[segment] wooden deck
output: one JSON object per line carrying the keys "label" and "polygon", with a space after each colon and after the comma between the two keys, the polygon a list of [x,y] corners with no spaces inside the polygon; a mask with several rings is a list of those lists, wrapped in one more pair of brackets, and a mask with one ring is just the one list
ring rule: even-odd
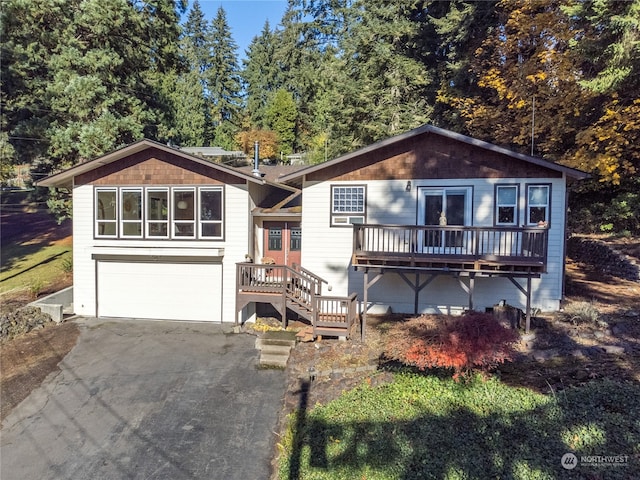
{"label": "wooden deck", "polygon": [[493,227],[369,225],[365,224],[353,226],[353,246],[352,265],[357,269],[378,268],[404,270],[457,271],[494,274],[499,272],[512,273],[520,272],[537,274],[546,272],[548,230],[544,228],[513,228]]}
{"label": "wooden deck", "polygon": [[236,311],[240,312],[249,303],[265,303],[273,305],[281,315],[283,327],[287,327],[287,309],[312,323],[314,338],[321,335],[350,337],[358,317],[356,293],[346,297],[322,295],[323,280],[309,271],[297,265],[292,268],[285,265],[266,265],[247,263],[237,263]]}

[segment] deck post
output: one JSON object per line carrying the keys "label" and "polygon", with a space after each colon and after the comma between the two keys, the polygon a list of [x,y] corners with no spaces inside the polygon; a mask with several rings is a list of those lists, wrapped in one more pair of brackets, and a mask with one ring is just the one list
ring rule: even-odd
{"label": "deck post", "polygon": [[369,269],[364,269],[364,294],[363,305],[364,303],[363,311],[361,329],[361,341],[364,341],[365,335],[366,324],[368,305],[368,291],[369,287],[373,285],[381,278],[382,278],[383,272],[377,272],[375,277],[369,282]]}
{"label": "deck post", "polygon": [[361,323],[361,342],[364,342],[367,316],[368,294],[368,269],[365,269],[364,274],[364,282],[363,309]]}
{"label": "deck post", "polygon": [[527,281],[526,304],[526,314],[525,329],[525,333],[528,334],[530,330],[531,314],[531,276],[527,276]]}

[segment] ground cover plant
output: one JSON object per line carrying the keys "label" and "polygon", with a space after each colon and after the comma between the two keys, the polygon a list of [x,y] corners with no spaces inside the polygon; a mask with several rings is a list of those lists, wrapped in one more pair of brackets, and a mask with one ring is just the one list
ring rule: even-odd
{"label": "ground cover plant", "polygon": [[[572,478],[617,479],[640,478],[640,403],[636,400],[640,394],[638,383],[601,380],[548,395],[540,394],[528,389],[510,387],[495,379],[483,380],[477,376],[467,382],[456,382],[449,378],[403,373],[398,373],[393,382],[373,387],[367,382],[326,405],[319,405],[309,411],[302,409],[291,416],[289,427],[280,444],[279,478],[330,479],[479,479],[494,478],[539,479]],[[582,457],[593,457],[600,455],[620,455],[618,466],[598,467],[582,461]],[[574,453],[578,460],[576,468],[568,470],[562,466],[561,459],[567,453]]]}

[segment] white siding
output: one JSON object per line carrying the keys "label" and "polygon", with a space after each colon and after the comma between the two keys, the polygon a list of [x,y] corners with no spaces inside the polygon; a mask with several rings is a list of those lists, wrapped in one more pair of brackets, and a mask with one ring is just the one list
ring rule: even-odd
{"label": "white siding", "polygon": [[93,186],[87,185],[74,188],[73,197],[73,225],[74,247],[73,251],[74,273],[74,309],[76,314],[91,316],[96,315],[96,262],[91,256],[96,254],[125,255],[151,255],[160,253],[170,256],[206,255],[215,256],[223,255],[221,286],[216,294],[220,296],[223,322],[235,322],[235,263],[243,261],[248,250],[249,230],[249,202],[246,185],[225,185],[225,237],[223,241],[182,240],[178,241],[164,240],[116,240],[94,239],[93,234],[94,217],[93,208]]}
{"label": "white siding", "polygon": [[[563,234],[565,219],[565,192],[564,179],[545,179],[515,178],[508,179],[416,180],[412,180],[411,192],[405,191],[406,180],[353,182],[324,182],[305,185],[303,197],[303,242],[302,265],[330,282],[333,295],[346,295],[352,292],[358,293],[359,301],[363,300],[363,273],[354,271],[350,266],[352,250],[352,228],[330,227],[331,185],[367,184],[367,223],[380,224],[416,225],[418,205],[418,187],[472,187],[473,226],[493,226],[495,184],[520,184],[519,220],[521,226],[525,220],[526,184],[551,184],[551,213],[549,234],[548,273],[532,281],[532,307],[544,310],[558,309],[562,294],[563,248]],[[434,280],[420,293],[419,312],[458,310],[468,307],[468,296],[456,279],[442,274]],[[391,308],[395,312],[412,313],[414,308],[414,293],[397,274],[385,274],[369,291],[369,302]],[[477,278],[475,284],[474,307],[479,310],[492,305],[505,298],[510,304],[525,307],[525,296],[507,278]],[[422,273],[421,282],[428,278]],[[520,279],[521,284],[526,286],[525,280]]]}

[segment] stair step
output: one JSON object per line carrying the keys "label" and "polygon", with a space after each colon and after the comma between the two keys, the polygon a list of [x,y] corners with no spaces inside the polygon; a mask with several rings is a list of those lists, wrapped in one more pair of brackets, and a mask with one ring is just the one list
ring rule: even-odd
{"label": "stair step", "polygon": [[287,364],[289,356],[287,356],[276,354],[266,354],[263,352],[260,356],[259,363],[263,366],[273,366],[278,367],[285,368]]}
{"label": "stair step", "polygon": [[293,340],[277,339],[265,339],[260,337],[255,339],[255,348],[259,350],[264,348],[267,346],[286,346],[291,348],[295,347],[296,342],[295,337]]}
{"label": "stair step", "polygon": [[261,354],[263,355],[267,354],[268,355],[278,355],[289,356],[291,351],[292,347],[287,345],[263,345],[261,349]]}

